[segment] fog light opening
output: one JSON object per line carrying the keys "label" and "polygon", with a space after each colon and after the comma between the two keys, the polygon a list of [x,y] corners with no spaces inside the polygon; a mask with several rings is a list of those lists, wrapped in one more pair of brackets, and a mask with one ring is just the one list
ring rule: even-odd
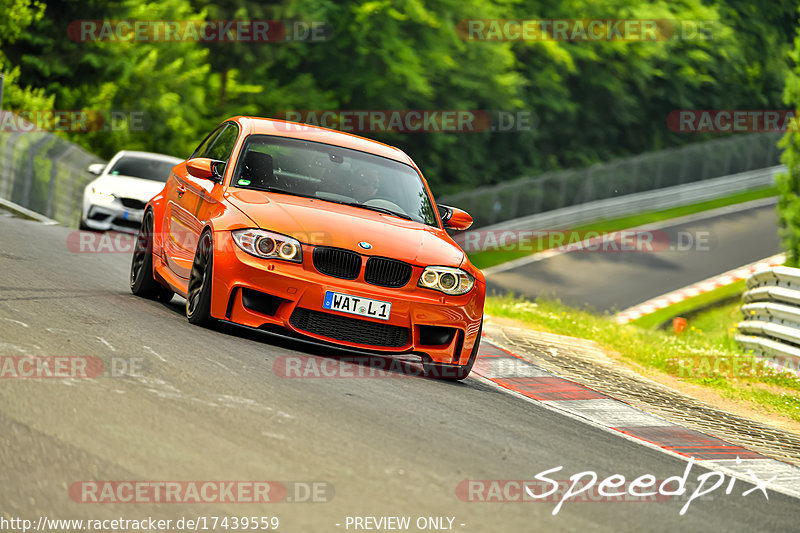
{"label": "fog light opening", "polygon": [[442,346],[449,345],[452,341],[456,332],[455,328],[436,326],[419,326],[420,334],[420,344],[428,346]]}

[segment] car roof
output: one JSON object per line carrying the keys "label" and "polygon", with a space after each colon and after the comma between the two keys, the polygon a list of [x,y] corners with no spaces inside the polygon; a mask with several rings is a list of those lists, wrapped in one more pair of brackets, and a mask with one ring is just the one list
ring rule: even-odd
{"label": "car roof", "polygon": [[125,156],[133,156],[169,162],[179,163],[185,160],[184,159],[169,155],[151,152],[127,150],[121,150],[111,159],[115,160]]}
{"label": "car roof", "polygon": [[247,134],[259,134],[272,135],[305,140],[343,147],[387,158],[416,167],[410,157],[398,148],[353,134],[321,127],[289,121],[249,116],[236,116],[227,120],[237,122]]}

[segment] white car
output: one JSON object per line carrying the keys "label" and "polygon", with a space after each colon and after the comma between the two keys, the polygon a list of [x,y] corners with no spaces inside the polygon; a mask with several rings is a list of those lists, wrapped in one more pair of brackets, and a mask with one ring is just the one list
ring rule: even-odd
{"label": "white car", "polygon": [[171,172],[171,168],[184,160],[174,157],[155,153],[135,151],[120,151],[106,164],[94,164],[89,166],[89,172],[100,175],[85,187],[80,225],[80,229],[86,230],[136,232],[140,225],[146,203],[162,189]]}

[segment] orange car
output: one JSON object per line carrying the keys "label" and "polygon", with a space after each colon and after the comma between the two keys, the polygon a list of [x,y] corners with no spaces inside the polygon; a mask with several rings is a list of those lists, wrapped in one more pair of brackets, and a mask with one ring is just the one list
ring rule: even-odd
{"label": "orange car", "polygon": [[173,167],[165,188],[147,204],[133,255],[130,283],[133,294],[165,301],[177,293],[186,298],[186,316],[195,325],[219,319],[262,329],[280,328],[318,341],[385,354],[414,354],[421,358],[426,374],[447,379],[464,379],[472,369],[480,342],[486,281],[444,229],[468,229],[473,219],[460,209],[437,205],[419,169],[402,150],[354,135],[296,123],[252,117],[235,117],[224,122],[206,137],[188,160]]}

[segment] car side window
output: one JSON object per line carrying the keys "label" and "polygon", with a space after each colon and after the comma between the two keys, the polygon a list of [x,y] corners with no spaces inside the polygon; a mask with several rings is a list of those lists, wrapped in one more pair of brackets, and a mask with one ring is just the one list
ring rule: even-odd
{"label": "car side window", "polygon": [[209,145],[208,149],[202,157],[206,157],[217,160],[227,162],[232,152],[238,136],[238,125],[229,122],[224,128]]}
{"label": "car side window", "polygon": [[190,159],[198,157],[206,157],[204,154],[206,153],[211,145],[221,133],[223,127],[219,127],[214,130],[206,137],[192,154],[190,157]]}

